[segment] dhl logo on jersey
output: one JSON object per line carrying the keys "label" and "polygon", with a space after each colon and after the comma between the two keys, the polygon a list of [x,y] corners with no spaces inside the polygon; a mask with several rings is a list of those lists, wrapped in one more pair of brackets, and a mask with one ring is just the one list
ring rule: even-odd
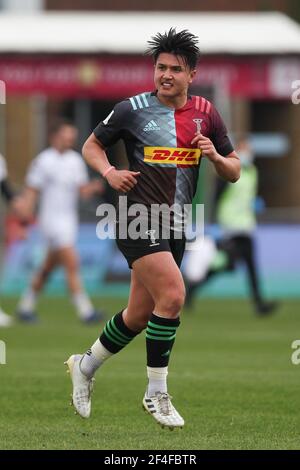
{"label": "dhl logo on jersey", "polygon": [[164,164],[187,165],[198,165],[201,155],[201,150],[199,149],[180,148],[164,147],[144,147],[144,162],[155,164],[155,163]]}

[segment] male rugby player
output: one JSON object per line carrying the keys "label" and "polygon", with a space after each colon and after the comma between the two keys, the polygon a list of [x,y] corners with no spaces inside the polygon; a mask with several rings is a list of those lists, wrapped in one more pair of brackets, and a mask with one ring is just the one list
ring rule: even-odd
{"label": "male rugby player", "polygon": [[80,154],[73,150],[77,137],[77,130],[72,123],[65,120],[59,120],[53,127],[50,137],[50,146],[39,154],[32,162],[26,178],[26,187],[22,196],[24,209],[24,213],[31,214],[38,199],[40,200],[39,209],[39,225],[47,246],[47,253],[42,265],[34,277],[29,287],[23,294],[19,303],[17,313],[20,320],[26,322],[33,322],[37,319],[35,311],[38,296],[44,287],[50,275],[58,266],[62,266],[65,272],[69,290],[79,318],[85,323],[97,321],[103,316],[96,311],[82,285],[79,272],[79,263],[75,246],[78,227],[78,209],[77,205],[79,196],[88,197],[103,190],[100,181],[89,181],[86,166]]}
{"label": "male rugby player", "polygon": [[[155,91],[142,93],[119,103],[105,120],[99,124],[84,144],[83,153],[88,164],[106,178],[112,188],[128,196],[128,204],[142,203],[149,211],[154,204],[166,204],[170,207],[175,203],[180,206],[191,203],[197,184],[201,153],[212,162],[219,176],[231,182],[238,181],[240,169],[239,159],[227,135],[227,130],[214,106],[204,98],[187,94],[189,86],[193,81],[200,52],[195,36],[186,30],[178,32],[173,28],[164,34],[158,34],[149,41],[148,53],[153,57]],[[84,355],[72,355],[67,361],[73,384],[73,403],[78,413],[83,417],[89,417],[91,409],[91,393],[93,377],[96,371],[108,358],[122,350],[142,330],[146,329],[147,368],[148,384],[142,405],[160,425],[172,428],[184,426],[184,420],[176,410],[167,391],[168,365],[180,320],[180,313],[185,297],[184,282],[179,269],[185,247],[185,239],[175,237],[175,230],[171,230],[168,239],[156,230],[146,230],[148,236],[135,239],[121,237],[117,225],[117,244],[131,268],[131,289],[127,306],[107,323],[99,338]],[[120,170],[110,165],[104,150],[119,139],[123,139],[126,145],[130,170]],[[174,229],[175,211],[170,229]],[[123,215],[119,214],[119,225]]]}

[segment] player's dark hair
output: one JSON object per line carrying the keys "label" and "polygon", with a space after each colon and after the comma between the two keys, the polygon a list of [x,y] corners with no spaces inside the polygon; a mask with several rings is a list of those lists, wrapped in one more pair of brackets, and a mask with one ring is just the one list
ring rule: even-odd
{"label": "player's dark hair", "polygon": [[198,38],[187,30],[183,30],[177,33],[175,28],[171,28],[169,31],[164,33],[165,34],[158,33],[148,41],[149,46],[145,54],[152,56],[156,64],[158,57],[161,53],[170,53],[182,57],[186,64],[191,69],[195,69],[200,56],[200,51],[198,45]]}
{"label": "player's dark hair", "polygon": [[61,118],[57,118],[54,122],[51,123],[49,130],[49,136],[53,136],[54,135],[63,127],[68,126],[75,127],[74,123],[70,120],[66,118],[62,117],[59,117]]}

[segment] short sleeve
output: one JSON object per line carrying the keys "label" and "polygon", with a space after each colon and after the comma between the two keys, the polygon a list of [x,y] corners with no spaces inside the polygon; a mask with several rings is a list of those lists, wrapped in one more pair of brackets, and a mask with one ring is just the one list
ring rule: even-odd
{"label": "short sleeve", "polygon": [[28,171],[26,177],[26,185],[34,189],[36,189],[40,190],[43,186],[45,182],[46,178],[46,174],[44,161],[45,160],[40,157],[36,157],[31,163]]}
{"label": "short sleeve", "polygon": [[7,170],[6,163],[4,158],[0,153],[0,182],[5,180],[7,177]]}
{"label": "short sleeve", "polygon": [[126,125],[128,118],[128,114],[130,111],[130,106],[129,101],[122,101],[116,105],[109,115],[101,122],[97,126],[94,130],[94,134],[99,141],[105,146],[103,147],[108,147],[112,145],[122,138]]}
{"label": "short sleeve", "polygon": [[218,112],[215,107],[212,107],[211,115],[212,123],[212,141],[217,151],[220,155],[225,156],[229,154],[235,150],[228,136],[228,132],[222,118]]}

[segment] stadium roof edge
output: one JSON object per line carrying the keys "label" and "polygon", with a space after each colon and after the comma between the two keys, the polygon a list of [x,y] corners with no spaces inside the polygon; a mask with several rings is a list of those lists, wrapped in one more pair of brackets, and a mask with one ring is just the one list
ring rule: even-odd
{"label": "stadium roof edge", "polygon": [[0,13],[0,53],[104,53],[139,54],[145,51],[147,39],[158,31],[162,32],[174,26],[179,30],[185,28],[199,36],[200,48],[204,54],[300,54],[300,26],[287,16],[279,12],[259,13],[213,13],[191,12],[65,12],[41,12],[32,14]]}

